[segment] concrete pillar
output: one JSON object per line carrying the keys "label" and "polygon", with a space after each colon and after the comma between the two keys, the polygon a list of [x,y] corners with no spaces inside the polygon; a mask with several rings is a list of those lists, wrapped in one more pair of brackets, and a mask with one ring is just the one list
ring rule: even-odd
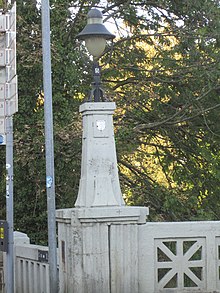
{"label": "concrete pillar", "polygon": [[14,231],[14,243],[15,247],[17,245],[30,244],[30,239],[27,235],[27,234],[24,233],[19,231]]}
{"label": "concrete pillar", "polygon": [[143,207],[125,207],[119,208],[115,207],[104,208],[78,208],[57,210],[58,234],[59,258],[60,259],[59,266],[60,293],[117,293],[139,293],[138,285],[138,225],[146,223],[146,216],[148,213],[148,209]]}
{"label": "concrete pillar", "polygon": [[80,185],[77,199],[75,204],[75,208],[59,210],[57,211],[58,233],[58,241],[60,261],[59,266],[60,293],[124,293],[138,293],[138,225],[146,223],[146,218],[148,214],[148,208],[142,207],[126,207],[122,197],[118,175],[117,162],[112,117],[115,107],[115,103],[107,102],[99,102],[95,103],[85,103],[80,108],[83,120],[82,156]]}
{"label": "concrete pillar", "polygon": [[121,193],[118,175],[117,163],[113,128],[112,115],[115,109],[115,103],[109,102],[98,102],[96,103],[85,103],[80,106],[80,112],[82,113],[83,121],[82,159],[81,170],[81,176],[78,196],[75,205],[77,207],[117,206],[124,206],[125,204]]}

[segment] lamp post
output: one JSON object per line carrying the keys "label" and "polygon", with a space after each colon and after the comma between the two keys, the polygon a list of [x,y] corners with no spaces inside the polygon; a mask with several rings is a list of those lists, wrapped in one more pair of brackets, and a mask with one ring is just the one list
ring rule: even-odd
{"label": "lamp post", "polygon": [[103,20],[102,13],[97,9],[91,9],[87,16],[88,23],[82,31],[77,36],[78,39],[84,41],[89,52],[93,57],[93,88],[87,102],[81,105],[79,110],[83,118],[83,131],[82,152],[81,175],[78,195],[75,204],[75,208],[85,208],[85,213],[90,212],[93,214],[95,212],[99,213],[103,208],[110,207],[121,207],[125,205],[121,192],[118,174],[116,153],[114,136],[112,115],[116,107],[115,102],[108,102],[104,99],[101,84],[100,68],[98,60],[104,52],[107,40],[112,40],[115,36],[108,31],[103,24]]}
{"label": "lamp post", "polygon": [[82,41],[85,41],[85,45],[88,51],[93,57],[93,88],[90,95],[88,101],[91,102],[94,95],[94,102],[105,101],[103,91],[101,87],[101,72],[98,60],[103,53],[105,49],[107,40],[114,40],[115,35],[109,32],[103,24],[103,17],[101,11],[93,7],[89,12],[87,16],[87,24],[83,30],[77,35],[77,38]]}

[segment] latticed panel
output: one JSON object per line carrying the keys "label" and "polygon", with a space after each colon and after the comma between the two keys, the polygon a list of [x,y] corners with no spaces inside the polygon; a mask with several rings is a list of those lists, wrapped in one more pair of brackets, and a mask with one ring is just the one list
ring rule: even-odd
{"label": "latticed panel", "polygon": [[182,238],[176,239],[155,239],[155,284],[156,292],[176,291],[181,292],[181,290],[193,292],[194,291],[200,291],[206,289],[206,269],[205,267],[206,263],[205,244],[206,246],[205,238]]}

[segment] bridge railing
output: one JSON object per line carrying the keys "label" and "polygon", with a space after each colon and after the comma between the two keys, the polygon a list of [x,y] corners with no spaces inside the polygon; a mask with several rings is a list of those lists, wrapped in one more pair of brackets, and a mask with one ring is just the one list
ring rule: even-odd
{"label": "bridge railing", "polygon": [[[49,278],[48,250],[49,247],[30,244],[30,240],[25,233],[18,232],[14,232],[14,254],[15,286],[14,293],[50,293]],[[6,261],[6,257],[5,253],[0,253],[0,293],[5,293],[6,291],[5,285]]]}
{"label": "bridge railing", "polygon": [[[110,292],[131,293],[173,293],[182,292],[186,293],[200,292],[207,293],[220,292],[220,222],[194,222],[148,223],[140,225],[111,225],[109,232],[109,243],[105,249],[109,258],[108,268],[109,272]],[[15,242],[15,293],[49,293],[49,277],[48,248],[43,246],[34,245],[20,241]],[[3,293],[4,281],[3,271],[1,266],[2,258],[0,254],[0,292]],[[93,258],[94,251],[91,256],[82,254],[83,258]],[[101,239],[96,239],[95,243],[99,243]],[[97,261],[98,254],[95,259]]]}
{"label": "bridge railing", "polygon": [[3,252],[0,252],[0,293],[3,293],[4,291],[4,276],[3,261]]}
{"label": "bridge railing", "polygon": [[139,288],[140,292],[174,292],[220,292],[220,222],[179,222],[175,223],[148,223],[139,227]]}
{"label": "bridge railing", "polygon": [[50,292],[49,281],[49,274],[48,253],[48,249],[47,247],[28,244],[24,244],[21,246],[15,246],[15,293],[48,293]]}

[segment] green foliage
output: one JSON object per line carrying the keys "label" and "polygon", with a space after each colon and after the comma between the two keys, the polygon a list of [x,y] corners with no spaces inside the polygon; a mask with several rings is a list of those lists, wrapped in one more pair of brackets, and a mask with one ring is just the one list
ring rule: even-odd
{"label": "green foliage", "polygon": [[[15,135],[14,166],[15,179],[14,184],[15,220],[15,229],[28,233],[33,242],[45,243],[47,239],[47,204],[45,178],[44,116],[43,106],[44,102],[42,74],[41,16],[40,11],[33,2],[22,2],[18,6],[17,28],[18,32],[17,45],[17,56],[19,83],[19,112],[15,115],[14,122]],[[69,21],[70,15],[67,1],[58,5],[56,0],[51,10],[51,26],[52,30],[51,39],[53,82],[53,101],[54,123],[56,190],[56,198],[57,208],[73,206],[76,194],[79,179],[80,161],[80,143],[81,137],[79,116],[77,112],[80,101],[77,94],[80,90],[79,83],[80,75],[78,67],[74,64],[78,53],[74,50],[70,41],[66,42],[70,29]],[[57,22],[61,25],[57,28]]]}
{"label": "green foliage", "polygon": [[[80,49],[75,37],[85,24],[87,11],[94,5],[104,12],[105,17],[110,18],[117,24],[118,32],[110,62],[108,67],[108,51],[100,60],[103,65],[103,80],[108,98],[117,102],[118,108],[114,117],[120,176],[123,193],[128,205],[149,205],[152,220],[166,220],[219,219],[220,158],[219,145],[220,141],[219,120],[220,94],[219,31],[220,8],[218,1],[193,1],[161,0],[153,2],[143,0],[127,1],[61,1],[51,0],[51,38],[55,155],[56,195],[57,208],[72,207],[77,196],[80,173],[81,143],[81,120],[78,109],[83,97],[87,95],[91,81],[91,62],[84,49]],[[17,1],[17,65],[19,88],[19,111],[14,118],[15,153],[14,157],[15,228],[28,233],[34,243],[45,243],[47,238],[47,212],[45,180],[44,126],[42,67],[41,12],[35,1]],[[5,217],[5,150],[3,146],[0,150],[1,155],[0,172],[1,217]]]}
{"label": "green foliage", "polygon": [[[207,213],[207,218],[218,219],[219,215],[218,208],[219,181],[218,177],[219,153],[219,141],[220,133],[217,127],[220,103],[219,94],[219,38],[218,33],[220,10],[218,3],[214,1],[207,1],[201,2],[189,1],[182,3],[175,1],[160,1],[152,7],[143,1],[135,1],[137,14],[131,16],[131,21],[127,18],[126,23],[132,33],[126,36],[123,45],[121,39],[115,45],[113,65],[120,73],[119,77],[113,70],[112,86],[117,89],[116,96],[117,103],[123,110],[123,116],[117,129],[118,140],[122,140],[121,149],[119,143],[119,154],[122,170],[125,187],[132,189],[133,196],[128,196],[134,203],[141,199],[140,203],[149,204],[153,219],[160,214],[162,219],[185,220],[200,218]],[[165,176],[163,185],[158,186],[159,177],[148,164],[157,158]],[[127,164],[132,152],[131,147],[135,155],[128,168]],[[145,150],[141,152],[139,147],[145,143]],[[142,14],[138,9],[142,7],[146,8]],[[154,147],[155,151],[150,153],[150,147]],[[139,31],[138,21],[141,27]],[[137,186],[137,191],[133,185]],[[123,143],[126,138],[126,144]]]}

